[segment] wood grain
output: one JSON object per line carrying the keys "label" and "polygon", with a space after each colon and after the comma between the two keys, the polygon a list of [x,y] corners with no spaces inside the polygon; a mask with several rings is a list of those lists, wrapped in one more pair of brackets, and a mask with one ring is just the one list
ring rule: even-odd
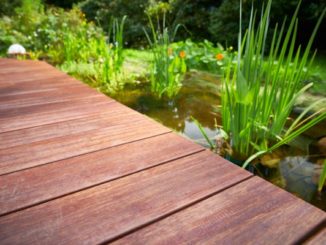
{"label": "wood grain", "polygon": [[20,60],[4,58],[1,58],[0,61],[0,71],[5,70],[12,70],[16,71],[19,70],[27,68],[25,67],[37,69],[39,67],[49,66],[53,67],[47,63],[43,61],[33,60]]}
{"label": "wood grain", "polygon": [[108,105],[114,101],[100,94],[94,97],[70,101],[59,102],[39,105],[34,105],[26,107],[6,109],[0,110],[0,133],[10,131],[37,126],[84,117],[87,115],[94,114],[106,109]]}
{"label": "wood grain", "polygon": [[112,103],[109,111],[104,110],[96,114],[88,115],[82,118],[74,119],[56,123],[23,129],[6,132],[0,134],[0,149],[4,149],[9,148],[16,146],[31,144],[31,143],[53,139],[63,137],[69,135],[73,135],[82,133],[93,130],[98,130],[110,126],[114,126],[125,123],[129,120],[125,116],[121,118],[123,120],[119,123],[119,118],[120,114],[129,115],[132,117],[138,117],[134,113],[126,110],[122,110],[118,103]]}
{"label": "wood grain", "polygon": [[[52,138],[27,144],[29,146],[21,145],[0,150],[0,175],[44,164],[95,151],[121,144],[169,132],[170,130],[160,125],[149,120],[144,120],[144,117],[135,113],[130,110],[133,114],[128,114],[123,110],[121,105],[116,105],[121,108],[117,116],[106,117],[101,124],[99,121],[97,130],[91,130],[73,134],[69,134],[65,136]],[[60,131],[61,125],[57,125]]]}
{"label": "wood grain", "polygon": [[204,151],[200,153],[176,160],[121,179],[73,194],[30,208],[0,218],[0,239],[3,244],[9,244],[22,243],[33,244],[40,242],[48,244],[64,244],[68,243],[81,244],[93,244],[103,242],[112,239],[129,231],[165,216],[212,194],[222,190],[248,177],[249,173],[208,152]]}
{"label": "wood grain", "polygon": [[114,244],[278,244],[292,244],[304,234],[315,228],[317,224],[326,219],[326,214],[322,211],[312,206],[271,184],[257,177],[254,177],[239,184],[169,217],[135,232],[119,240]]}
{"label": "wood grain", "polygon": [[62,73],[57,70],[53,69],[48,69],[43,72],[27,71],[22,73],[8,74],[1,74],[0,79],[0,83],[5,82],[11,82],[15,83],[22,82],[32,83],[34,79],[42,79],[44,80],[53,77],[58,77],[66,75]]}
{"label": "wood grain", "polygon": [[33,93],[23,94],[19,94],[8,96],[0,96],[0,111],[3,110],[15,108],[26,107],[41,104],[47,104],[51,103],[69,101],[78,99],[91,97],[98,96],[98,92],[93,89],[86,87],[77,87],[67,87],[63,90],[64,89],[58,90],[42,91]]}
{"label": "wood grain", "polygon": [[190,142],[172,133],[166,134],[130,143],[68,159],[54,163],[18,172],[0,177],[0,215],[38,203],[102,183],[166,162],[203,150],[203,148]]}
{"label": "wood grain", "polygon": [[307,244],[325,244],[325,230],[313,233],[326,222],[325,213],[268,183],[194,144],[171,133],[169,129],[97,92],[44,62],[0,59],[0,244],[94,244],[114,241],[121,244],[289,244],[304,240],[312,234]]}
{"label": "wood grain", "polygon": [[[326,228],[323,229],[312,237],[305,242],[304,243],[304,244],[309,245],[325,245],[326,243]],[[326,225],[326,221],[324,224],[324,228]]]}
{"label": "wood grain", "polygon": [[52,69],[50,70],[55,70],[55,68],[48,64],[44,62],[26,62],[22,61],[17,63],[10,62],[6,64],[0,64],[0,75],[6,74],[10,74],[14,75],[18,73],[23,73],[31,71],[38,72],[46,71]]}

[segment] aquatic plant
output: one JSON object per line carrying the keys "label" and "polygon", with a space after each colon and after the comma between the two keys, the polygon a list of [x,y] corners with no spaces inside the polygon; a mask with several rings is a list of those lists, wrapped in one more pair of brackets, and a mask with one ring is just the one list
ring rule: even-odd
{"label": "aquatic plant", "polygon": [[[222,120],[223,128],[230,137],[230,143],[234,151],[234,155],[238,158],[247,160],[244,165],[245,168],[253,159],[282,145],[287,143],[312,126],[326,118],[325,109],[320,110],[310,117],[303,119],[308,111],[317,104],[310,105],[296,120],[291,123],[289,117],[296,99],[308,89],[313,84],[304,85],[302,82],[306,75],[305,69],[309,69],[316,54],[310,55],[310,50],[318,28],[325,13],[325,9],[316,26],[304,51],[302,51],[301,45],[295,50],[296,37],[298,26],[297,16],[301,0],[287,28],[284,21],[280,29],[276,26],[272,36],[272,40],[269,52],[265,55],[265,50],[269,27],[269,19],[272,0],[269,0],[262,12],[258,26],[256,28],[256,12],[252,9],[248,28],[244,36],[241,32],[242,2],[240,0],[240,27],[238,43],[238,53],[237,62],[230,61],[226,67],[222,87]],[[268,68],[263,70],[264,61]]]}
{"label": "aquatic plant", "polygon": [[150,45],[153,58],[151,65],[150,75],[151,87],[152,92],[159,97],[165,95],[170,98],[177,94],[181,86],[181,82],[185,73],[187,69],[186,64],[184,59],[186,55],[185,51],[181,51],[179,55],[175,55],[171,52],[170,45],[179,27],[178,24],[171,35],[165,21],[165,15],[164,13],[162,23],[161,24],[158,17],[157,19],[157,28],[155,28],[152,20],[150,16],[148,16],[150,26],[151,30],[152,38],[149,36],[148,32],[144,29],[145,34]]}
{"label": "aquatic plant", "polygon": [[323,188],[324,184],[325,186],[326,176],[326,158],[323,163],[323,168],[319,179],[318,186],[318,191],[321,192]]}
{"label": "aquatic plant", "polygon": [[185,51],[187,55],[185,59],[186,64],[189,69],[206,70],[215,73],[223,74],[223,68],[226,62],[225,63],[226,58],[230,58],[234,55],[232,54],[233,46],[226,49],[220,44],[215,45],[211,42],[207,40],[200,42],[194,42],[189,39],[186,40],[174,43],[170,46],[176,51]]}
{"label": "aquatic plant", "polygon": [[110,43],[110,50],[112,51],[113,65],[113,70],[116,77],[121,71],[122,66],[124,61],[123,50],[124,43],[123,39],[124,27],[127,16],[123,16],[123,17],[120,22],[117,18],[115,18],[111,19],[111,22],[109,30],[109,35],[108,39]]}

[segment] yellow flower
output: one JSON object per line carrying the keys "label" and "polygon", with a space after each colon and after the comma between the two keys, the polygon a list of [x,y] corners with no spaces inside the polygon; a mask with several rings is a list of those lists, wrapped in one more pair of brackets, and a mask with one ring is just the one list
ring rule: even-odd
{"label": "yellow flower", "polygon": [[182,50],[182,52],[181,50],[179,54],[180,58],[182,58],[182,59],[186,57],[186,52]]}

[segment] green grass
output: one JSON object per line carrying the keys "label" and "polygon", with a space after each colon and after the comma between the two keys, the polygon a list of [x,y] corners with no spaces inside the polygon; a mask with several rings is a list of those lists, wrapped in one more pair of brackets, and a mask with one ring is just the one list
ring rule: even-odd
{"label": "green grass", "polygon": [[124,54],[124,58],[125,56],[126,61],[132,62],[134,61],[146,64],[147,65],[148,65],[152,62],[153,58],[152,54],[150,50],[145,50],[129,49],[125,49]]}

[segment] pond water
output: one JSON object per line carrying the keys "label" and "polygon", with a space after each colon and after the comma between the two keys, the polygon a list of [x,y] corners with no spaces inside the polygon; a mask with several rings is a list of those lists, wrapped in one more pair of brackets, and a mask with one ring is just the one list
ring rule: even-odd
{"label": "pond water", "polygon": [[[219,90],[220,82],[220,78],[209,73],[194,71],[187,74],[183,82],[183,85],[179,93],[174,99],[168,100],[158,100],[151,94],[149,84],[140,82],[138,83],[127,84],[124,90],[112,96],[117,100],[126,105],[154,119],[184,136],[208,148],[207,143],[203,137],[195,123],[192,121],[192,117],[198,120],[205,130],[209,137],[214,138],[216,134],[216,128],[215,124],[221,125],[221,119],[218,106],[220,102]],[[285,146],[272,154],[265,156],[262,160],[263,164],[257,164],[249,170],[254,173],[283,188],[322,209],[326,211],[326,192],[317,193],[317,185],[321,167],[320,163],[325,157],[325,153],[316,146],[317,139],[325,136],[325,123],[321,123],[307,133],[297,139],[289,146]]]}

